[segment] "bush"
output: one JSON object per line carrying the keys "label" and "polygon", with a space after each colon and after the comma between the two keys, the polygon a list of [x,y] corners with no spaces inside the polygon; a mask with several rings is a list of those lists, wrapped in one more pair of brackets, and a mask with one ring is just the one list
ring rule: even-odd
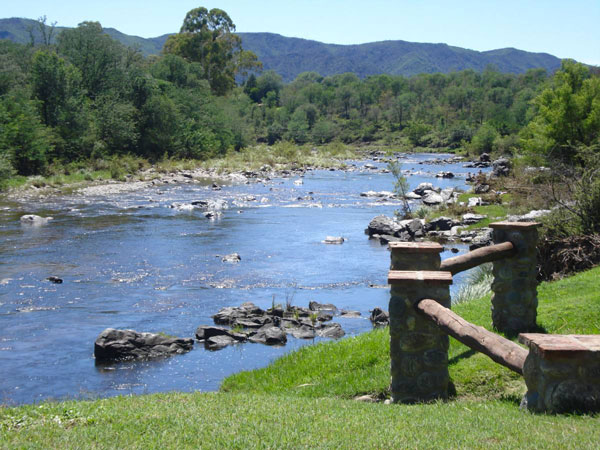
{"label": "bush", "polygon": [[0,154],[0,190],[7,188],[8,180],[16,173],[7,154]]}

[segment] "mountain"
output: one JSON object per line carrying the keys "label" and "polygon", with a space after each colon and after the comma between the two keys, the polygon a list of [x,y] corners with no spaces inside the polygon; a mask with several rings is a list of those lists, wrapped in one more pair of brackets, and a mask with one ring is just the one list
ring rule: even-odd
{"label": "mountain", "polygon": [[481,71],[490,65],[495,65],[500,72],[522,73],[531,68],[543,68],[550,72],[560,67],[560,59],[546,53],[532,53],[510,48],[482,52],[441,44],[415,43],[403,41],[385,41],[354,45],[325,44],[320,42],[296,38],[292,38],[270,33],[238,33],[242,38],[244,48],[255,52],[266,69],[276,70],[287,82],[293,79],[300,73],[306,71],[315,71],[324,76],[337,73],[352,72],[361,77],[383,73],[408,76],[420,73],[450,72],[471,69]]}
{"label": "mountain", "polygon": [[[286,37],[272,33],[238,33],[242,40],[244,49],[250,50],[256,53],[266,70],[273,70],[280,74],[286,82],[292,81],[298,74],[307,71],[313,71],[325,76],[341,73],[352,72],[361,77],[383,73],[408,76],[423,73],[449,72],[470,69],[481,71],[491,65],[496,67],[499,71],[509,73],[522,73],[531,68],[544,68],[550,73],[560,68],[560,59],[547,53],[535,53],[509,48],[481,52],[443,44],[417,43],[395,40],[353,45],[327,44],[310,40]],[[37,40],[41,40],[37,21],[27,19],[12,18],[0,20],[0,37],[22,43],[30,42],[29,30],[32,26]],[[114,28],[104,28],[106,33],[127,46],[137,46],[144,55],[159,54],[169,34],[149,39],[124,34]],[[56,27],[55,35],[66,28]]]}

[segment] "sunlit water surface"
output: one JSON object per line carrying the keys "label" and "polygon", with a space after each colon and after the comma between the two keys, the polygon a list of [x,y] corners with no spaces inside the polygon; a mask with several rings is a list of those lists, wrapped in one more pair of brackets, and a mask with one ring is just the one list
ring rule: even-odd
{"label": "sunlit water surface", "polygon": [[[368,239],[363,230],[376,214],[392,215],[399,205],[393,202],[380,202],[359,195],[366,190],[392,190],[392,175],[363,170],[355,172],[315,171],[307,173],[301,186],[293,183],[298,178],[274,179],[266,184],[230,185],[217,192],[200,185],[166,185],[128,193],[94,197],[78,195],[23,203],[0,202],[0,404],[30,403],[47,399],[88,398],[167,391],[216,390],[226,375],[264,366],[277,357],[312,342],[290,338],[285,348],[246,343],[214,352],[197,343],[191,352],[162,360],[96,365],[93,356],[93,342],[103,329],[112,327],[192,337],[197,326],[212,324],[211,316],[224,306],[235,306],[250,300],[264,309],[293,297],[294,305],[307,306],[310,300],[335,304],[338,308],[361,311],[362,319],[334,318],[350,336],[371,329],[368,311],[379,305],[387,310],[389,291],[385,286],[390,256],[387,247]],[[440,187],[465,187],[466,170],[460,165],[418,165],[419,160],[432,159],[433,155],[418,155],[402,158],[403,168],[421,172],[408,177],[411,189],[424,180]],[[167,207],[174,203],[214,198],[227,200],[229,205],[219,220],[207,220],[200,210],[180,211]],[[40,227],[22,226],[18,220],[23,213],[55,217],[48,225]],[[222,263],[220,255],[238,252],[242,258],[239,264]],[[328,236],[343,236],[348,240],[342,245],[326,245],[321,242]],[[457,173],[454,179],[437,179],[433,176],[442,169]],[[65,283],[53,284],[45,279],[50,276],[61,277]],[[246,201],[251,194],[257,201]]]}

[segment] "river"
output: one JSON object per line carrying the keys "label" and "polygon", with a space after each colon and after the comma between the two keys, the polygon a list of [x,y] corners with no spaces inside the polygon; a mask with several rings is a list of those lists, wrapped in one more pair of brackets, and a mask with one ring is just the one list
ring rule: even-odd
{"label": "river", "polygon": [[[263,308],[292,299],[293,305],[306,306],[310,300],[335,304],[338,308],[361,311],[362,319],[335,317],[349,337],[371,329],[368,311],[377,306],[387,309],[389,290],[385,286],[389,262],[389,250],[363,233],[370,220],[378,214],[390,215],[400,206],[394,202],[381,202],[358,195],[364,191],[392,190],[392,175],[371,170],[341,171],[314,170],[305,175],[302,186],[294,182],[297,178],[278,178],[266,183],[228,185],[216,192],[207,184],[165,185],[110,195],[70,195],[24,202],[0,200],[0,404],[24,404],[50,399],[89,398],[168,391],[216,390],[224,377],[238,371],[262,367],[285,353],[312,342],[289,338],[285,348],[246,343],[211,352],[198,343],[190,353],[160,360],[97,365],[93,357],[93,343],[100,332],[107,327],[166,333],[182,337],[192,337],[197,326],[212,324],[211,316],[224,306],[236,306],[248,300]],[[411,189],[425,181],[440,187],[465,187],[465,170],[461,164],[418,165],[435,155],[419,154],[402,158],[403,168],[417,172],[408,178]],[[230,205],[216,221],[205,218],[200,210],[183,211],[168,207],[175,202],[186,203],[202,199],[224,199]],[[46,226],[36,227],[20,225],[19,218],[23,213],[55,217]],[[236,252],[242,257],[238,264],[222,263],[220,256]],[[345,236],[343,245],[326,245],[321,242],[328,236]],[[455,179],[434,178],[440,170],[455,172]],[[381,161],[354,162],[359,169],[367,162],[383,168]],[[45,279],[55,275],[65,281],[55,285]]]}

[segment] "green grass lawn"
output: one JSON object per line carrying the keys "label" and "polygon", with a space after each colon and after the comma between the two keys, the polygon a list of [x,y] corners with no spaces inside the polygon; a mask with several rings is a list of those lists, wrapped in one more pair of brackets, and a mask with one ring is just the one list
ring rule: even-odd
{"label": "green grass lawn", "polygon": [[[366,393],[386,396],[389,382],[389,336],[385,328],[358,336],[303,348],[276,361],[267,368],[237,374],[225,379],[220,393],[164,394],[42,404],[0,409],[0,448],[362,448],[598,448],[600,444],[600,415],[534,415],[519,409],[519,401],[526,388],[521,377],[452,339],[450,349],[450,375],[456,387],[456,397],[447,402],[411,405],[364,404],[351,398]],[[538,324],[550,333],[600,334],[600,267],[563,280],[539,285]],[[452,309],[468,320],[491,330],[489,297],[457,305]]]}

